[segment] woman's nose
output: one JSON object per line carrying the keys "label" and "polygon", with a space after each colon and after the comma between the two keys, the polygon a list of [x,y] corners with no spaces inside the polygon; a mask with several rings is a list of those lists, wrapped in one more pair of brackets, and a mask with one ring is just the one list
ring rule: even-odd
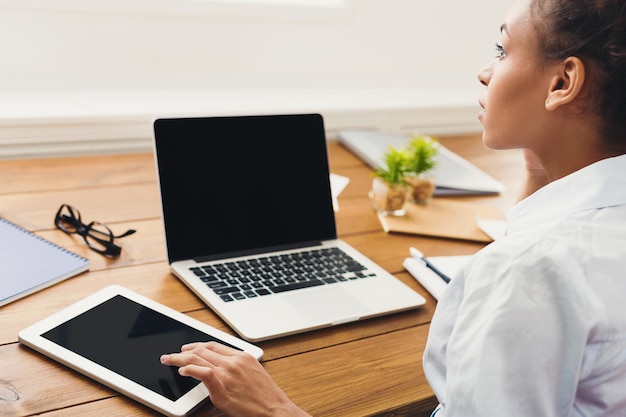
{"label": "woman's nose", "polygon": [[493,72],[493,61],[481,69],[478,73],[478,79],[481,84],[485,86],[488,86],[492,76]]}

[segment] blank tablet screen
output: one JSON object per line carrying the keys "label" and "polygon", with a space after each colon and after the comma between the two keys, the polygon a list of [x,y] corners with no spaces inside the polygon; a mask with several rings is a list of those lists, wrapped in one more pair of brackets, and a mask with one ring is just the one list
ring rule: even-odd
{"label": "blank tablet screen", "polygon": [[237,349],[233,346],[126,298],[118,295],[41,335],[43,337],[141,385],[173,401],[177,400],[196,386],[200,382],[192,378],[180,376],[177,368],[161,365],[159,357],[165,353],[179,352],[182,345],[192,342],[216,341]]}

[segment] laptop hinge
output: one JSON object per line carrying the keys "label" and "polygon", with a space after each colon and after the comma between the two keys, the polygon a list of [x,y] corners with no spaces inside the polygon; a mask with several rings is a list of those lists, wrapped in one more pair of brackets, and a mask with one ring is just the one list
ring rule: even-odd
{"label": "laptop hinge", "polygon": [[300,249],[310,247],[319,246],[323,245],[321,241],[316,241],[312,242],[303,242],[291,244],[271,246],[272,247],[257,248],[246,250],[223,253],[215,255],[210,255],[194,258],[194,261],[199,263],[222,259],[239,257],[283,251],[287,250]]}

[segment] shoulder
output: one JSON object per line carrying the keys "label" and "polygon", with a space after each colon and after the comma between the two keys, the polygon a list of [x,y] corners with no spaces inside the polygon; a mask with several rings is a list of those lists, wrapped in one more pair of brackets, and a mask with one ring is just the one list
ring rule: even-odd
{"label": "shoulder", "polygon": [[533,235],[529,234],[506,237],[489,245],[474,257],[471,264],[465,271],[466,290],[474,288],[487,286],[493,289],[501,287],[515,287],[539,290],[539,288],[547,289],[556,287],[577,285],[585,282],[584,270],[581,266],[585,256],[580,256],[584,251],[583,247],[575,240],[562,235],[550,234]]}
{"label": "shoulder", "polygon": [[626,206],[577,213],[560,219],[554,219],[552,224],[537,228],[532,228],[503,238],[487,246],[474,257],[470,267],[465,270],[467,282],[472,282],[478,279],[482,281],[491,281],[495,284],[501,281],[510,281],[512,276],[525,281],[540,280],[545,286],[565,286],[569,287],[582,286],[585,292],[608,283],[601,280],[600,276],[611,277],[611,286],[619,286],[620,281],[612,279],[621,276],[626,267]]}
{"label": "shoulder", "polygon": [[[465,302],[472,299],[498,303],[508,300],[505,309],[523,314],[532,308],[547,314],[557,314],[572,318],[579,317],[581,324],[590,325],[589,319],[597,324],[608,321],[616,323],[614,311],[623,311],[623,303],[615,294],[626,294],[626,281],[623,277],[626,270],[626,227],[619,223],[590,226],[586,219],[571,218],[554,222],[554,227],[543,229],[539,234],[535,231],[508,236],[489,245],[475,256],[464,271],[462,297]],[[597,213],[602,217],[609,213]]]}
{"label": "shoulder", "polygon": [[[574,233],[554,230],[548,233],[529,233],[506,237],[491,244],[477,254],[464,271],[457,288],[454,303],[455,317],[465,315],[485,317],[497,316],[520,328],[543,326],[553,327],[566,326],[578,326],[577,334],[585,334],[604,320],[608,288],[601,284],[589,263],[597,263],[597,256],[591,253],[589,246],[594,245],[585,238],[577,238]],[[622,268],[626,268],[626,262],[622,260]]]}

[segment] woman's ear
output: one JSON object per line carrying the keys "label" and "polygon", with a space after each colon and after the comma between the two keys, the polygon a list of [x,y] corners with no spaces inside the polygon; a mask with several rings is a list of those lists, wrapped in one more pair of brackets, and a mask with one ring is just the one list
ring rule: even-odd
{"label": "woman's ear", "polygon": [[545,103],[546,109],[550,111],[554,110],[563,105],[573,102],[579,96],[584,84],[586,74],[583,62],[577,57],[569,57],[555,65],[556,72],[551,81],[550,88]]}

